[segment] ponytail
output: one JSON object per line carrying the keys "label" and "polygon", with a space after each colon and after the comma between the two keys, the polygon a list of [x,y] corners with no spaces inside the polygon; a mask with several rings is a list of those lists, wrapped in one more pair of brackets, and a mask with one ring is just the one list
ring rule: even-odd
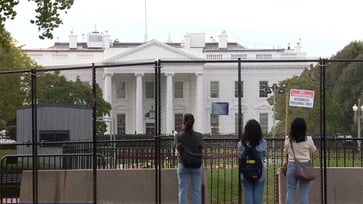
{"label": "ponytail", "polygon": [[194,120],[194,116],[191,114],[184,114],[183,121],[185,135],[189,138],[191,137],[193,129]]}

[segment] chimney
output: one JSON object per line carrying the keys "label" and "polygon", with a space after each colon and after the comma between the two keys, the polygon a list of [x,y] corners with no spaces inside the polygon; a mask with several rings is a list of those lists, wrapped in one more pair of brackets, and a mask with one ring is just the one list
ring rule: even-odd
{"label": "chimney", "polygon": [[103,41],[104,39],[104,47],[105,49],[110,48],[111,41],[110,36],[108,33],[108,31],[105,31],[104,37]]}
{"label": "chimney", "polygon": [[185,38],[185,43],[184,48],[203,48],[205,45],[205,33],[188,33],[184,36]]}
{"label": "chimney", "polygon": [[186,33],[188,34],[184,35],[184,48],[190,48],[191,46],[191,34],[190,33]]}
{"label": "chimney", "polygon": [[72,30],[69,36],[69,48],[72,49],[77,49],[77,35],[74,35]]}
{"label": "chimney", "polygon": [[227,47],[227,42],[228,44],[227,40],[228,34],[227,36],[226,31],[224,31],[219,35],[218,36],[219,40],[218,44],[218,48],[222,49],[226,49]]}
{"label": "chimney", "polygon": [[297,53],[301,53],[302,52],[301,39],[299,39],[299,41],[295,47],[295,52]]}

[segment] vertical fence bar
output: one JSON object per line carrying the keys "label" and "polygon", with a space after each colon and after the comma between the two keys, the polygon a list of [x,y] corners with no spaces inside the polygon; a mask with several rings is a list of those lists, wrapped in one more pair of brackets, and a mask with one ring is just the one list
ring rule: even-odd
{"label": "vertical fence bar", "polygon": [[325,156],[326,158],[326,153],[325,122],[325,69],[326,63],[324,59],[320,57],[319,61],[320,73],[320,134],[320,145],[321,143],[320,154],[321,161],[320,163],[321,183],[321,202],[322,204],[327,203],[327,194],[326,190],[327,188],[326,183],[327,185],[326,170],[326,161]]}
{"label": "vertical fence bar", "polygon": [[97,95],[96,90],[96,70],[95,65],[96,64],[92,63],[92,85],[93,99],[92,103],[93,113],[93,142],[92,140],[93,146],[93,203],[96,204],[97,204],[97,154],[96,156],[97,150],[96,151],[97,146],[96,127],[96,121],[97,117],[96,113],[97,107],[96,99]]}
{"label": "vertical fence bar", "polygon": [[[241,58],[238,58],[238,136],[237,141],[239,141],[241,137],[242,131],[242,123],[241,125],[242,120],[241,115],[242,110],[241,93]],[[241,183],[240,166],[238,162],[239,169],[238,167],[238,203],[242,203],[242,188]],[[239,157],[238,160],[239,162]]]}
{"label": "vertical fence bar", "polygon": [[32,110],[32,158],[33,162],[32,171],[33,171],[32,180],[33,192],[32,190],[33,196],[33,203],[38,203],[38,162],[37,135],[37,99],[36,74],[37,74],[36,69],[32,69],[31,72],[31,84]]}
{"label": "vertical fence bar", "polygon": [[157,97],[156,103],[157,109],[156,113],[157,117],[156,123],[158,128],[157,129],[158,148],[158,152],[157,157],[158,157],[158,161],[157,165],[158,165],[157,171],[158,175],[158,186],[159,190],[158,199],[160,204],[162,203],[161,198],[162,191],[161,190],[161,167],[162,169],[161,162],[161,101],[160,103],[161,97],[161,61],[162,60],[158,59],[157,68]]}
{"label": "vertical fence bar", "polygon": [[324,184],[323,182],[324,188],[324,203],[327,204],[327,162],[326,157],[327,153],[326,134],[326,93],[325,95],[326,87],[326,83],[325,79],[326,71],[326,59],[322,59],[322,92],[321,94],[323,102],[322,101],[323,109],[322,114],[323,118],[322,122],[323,122],[322,130],[323,136],[324,150],[323,148],[324,154],[323,152],[324,169],[323,167],[324,175]]}
{"label": "vertical fence bar", "polygon": [[159,108],[158,103],[158,76],[159,72],[158,70],[159,64],[159,60],[156,60],[154,66],[154,107],[155,107],[154,136],[155,147],[154,154],[154,159],[155,179],[155,202],[156,204],[160,204],[160,187],[159,189],[160,184],[159,179],[160,181],[159,168],[159,164],[158,166],[159,161],[158,159],[160,146],[159,143],[160,143],[159,139],[158,130]]}

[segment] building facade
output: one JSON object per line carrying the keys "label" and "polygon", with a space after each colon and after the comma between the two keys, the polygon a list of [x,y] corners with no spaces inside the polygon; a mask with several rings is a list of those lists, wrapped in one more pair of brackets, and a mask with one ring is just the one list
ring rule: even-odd
{"label": "building facade", "polygon": [[[237,134],[238,115],[238,63],[223,62],[227,60],[254,60],[254,62],[242,63],[241,75],[242,111],[242,126],[249,119],[259,120],[265,134],[269,133],[274,125],[272,106],[268,104],[267,99],[270,95],[260,92],[261,88],[291,77],[300,75],[303,70],[310,66],[305,62],[263,62],[263,60],[297,60],[306,58],[306,53],[302,52],[300,42],[292,48],[249,49],[236,42],[228,42],[227,32],[222,32],[216,40],[206,41],[205,33],[187,33],[181,42],[162,42],[155,40],[137,43],[129,43],[110,40],[110,36],[106,33],[93,32],[88,34],[84,42],[78,42],[78,36],[71,33],[68,42],[61,43],[57,42],[52,47],[44,49],[27,49],[23,51],[38,63],[46,68],[63,67],[73,67],[94,64],[99,65],[116,65],[97,70],[97,83],[102,87],[105,100],[112,104],[111,121],[112,132],[118,134],[142,134],[154,132],[154,120],[151,116],[154,109],[154,69],[153,65],[122,66],[122,64],[145,62],[152,62],[157,59],[178,61],[174,63],[165,63],[161,65],[161,134],[171,134],[174,130],[179,131],[183,113],[193,113],[196,119],[194,127],[198,131],[208,134]],[[90,70],[61,71],[69,80],[74,80],[78,77],[86,83],[90,83],[92,74]],[[226,102],[228,106],[228,115],[212,115],[212,106],[213,102]],[[203,60],[214,61],[219,63],[202,63]]]}

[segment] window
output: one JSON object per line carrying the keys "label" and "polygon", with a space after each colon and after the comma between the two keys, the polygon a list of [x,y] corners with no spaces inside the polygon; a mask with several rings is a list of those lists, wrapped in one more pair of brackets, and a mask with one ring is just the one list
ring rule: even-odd
{"label": "window", "polygon": [[266,98],[268,95],[266,91],[265,90],[268,86],[268,81],[260,81],[259,88],[260,94],[258,95],[262,98]]}
{"label": "window", "polygon": [[263,135],[264,134],[268,134],[268,113],[260,113],[259,118],[260,116],[260,123]]}
{"label": "window", "polygon": [[116,90],[116,97],[119,98],[125,98],[125,89],[126,91],[125,82],[123,81],[118,81],[116,87],[117,85]]}
{"label": "window", "polygon": [[[70,141],[69,130],[40,130],[39,133],[39,138],[41,142],[57,142]],[[48,144],[45,146],[50,147],[59,147],[63,145],[59,143],[60,144]]]}
{"label": "window", "polygon": [[243,59],[247,59],[247,54],[231,54],[231,59],[238,59],[239,58]]}
{"label": "window", "polygon": [[[235,113],[235,134],[238,134],[238,113]],[[243,117],[243,113],[241,113],[241,125],[240,123],[241,127],[241,134],[243,131],[243,126],[244,128],[243,123],[244,125]]]}
{"label": "window", "polygon": [[155,134],[155,124],[153,123],[146,123],[146,135],[150,135],[154,136]]}
{"label": "window", "polygon": [[214,60],[218,60],[222,59],[222,54],[207,54],[206,57],[207,59]]}
{"label": "window", "polygon": [[154,82],[146,82],[146,98],[154,98]]}
{"label": "window", "polygon": [[63,60],[69,59],[68,58],[68,54],[56,53],[55,54],[51,54],[52,59]]}
{"label": "window", "polygon": [[183,117],[183,114],[179,113],[176,113],[175,116],[175,131],[177,131],[177,133],[181,132],[182,128],[181,126]]}
{"label": "window", "polygon": [[219,81],[211,81],[210,84],[210,98],[218,98],[219,96]]}
{"label": "window", "polygon": [[181,81],[176,81],[174,84],[174,97],[177,98],[183,98],[183,82]]}
{"label": "window", "polygon": [[211,113],[210,127],[211,125],[211,135],[215,135],[219,134],[219,119],[218,115],[212,115]]}
{"label": "window", "polygon": [[[235,86],[234,91],[235,89],[234,94],[234,95],[237,99],[238,95],[238,81],[235,81]],[[242,98],[243,96],[243,81],[241,81],[241,89],[240,92]]]}
{"label": "window", "polygon": [[272,59],[272,54],[256,54],[256,59]]}
{"label": "window", "polygon": [[117,114],[117,134],[120,135],[125,135],[126,133],[125,128],[126,130],[126,115],[124,114]]}

